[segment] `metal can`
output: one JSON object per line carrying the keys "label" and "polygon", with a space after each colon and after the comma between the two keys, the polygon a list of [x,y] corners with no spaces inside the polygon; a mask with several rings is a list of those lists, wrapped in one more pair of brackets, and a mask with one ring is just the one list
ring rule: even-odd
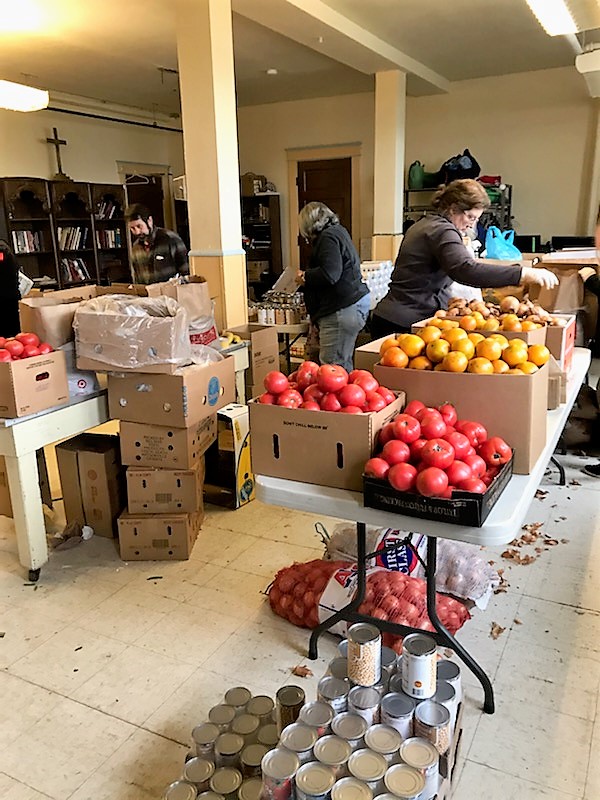
{"label": "metal can", "polygon": [[238,800],[260,800],[262,792],[262,778],[248,778],[242,782],[238,790]]}
{"label": "metal can", "polygon": [[415,735],[426,739],[432,743],[441,755],[447,752],[450,746],[451,738],[450,713],[447,708],[436,702],[430,700],[426,700],[418,704],[415,710],[414,729]]}
{"label": "metal can", "polygon": [[276,723],[270,723],[262,726],[257,733],[257,742],[269,748],[276,747],[279,737]]}
{"label": "metal can", "polygon": [[386,787],[394,796],[403,800],[420,800],[425,787],[425,779],[419,771],[405,764],[398,764],[389,768],[385,776],[384,781]]}
{"label": "metal can", "polygon": [[350,626],[347,631],[348,641],[348,677],[352,684],[362,686],[372,686],[381,680],[381,632],[372,624],[359,622]]}
{"label": "metal can", "polygon": [[242,751],[240,756],[241,770],[244,778],[261,777],[261,764],[263,756],[268,752],[268,748],[260,744],[248,744]]}
{"label": "metal can", "polygon": [[317,688],[317,699],[321,702],[327,703],[332,707],[334,714],[338,714],[347,710],[349,687],[348,681],[341,680],[332,676],[325,676],[319,682]]}
{"label": "metal can", "polygon": [[437,661],[437,681],[445,681],[454,687],[456,694],[456,700],[457,704],[460,704],[462,697],[462,683],[460,666],[455,662],[448,659],[442,659]]}
{"label": "metal can", "polygon": [[184,780],[178,780],[170,784],[164,791],[162,796],[162,800],[195,800],[197,796],[197,790],[195,785]]}
{"label": "metal can", "polygon": [[238,791],[242,781],[242,776],[238,769],[228,767],[217,768],[210,780],[210,786],[211,790],[223,796],[227,800],[236,800]]}
{"label": "metal can", "polygon": [[255,743],[260,725],[260,721],[258,717],[247,713],[242,713],[235,717],[231,724],[231,732],[239,735],[244,738],[245,744]]}
{"label": "metal can", "polygon": [[394,728],[400,735],[404,739],[411,737],[413,733],[413,724],[415,704],[414,699],[403,693],[392,692],[382,697],[380,708],[380,714],[381,722]]}
{"label": "metal can", "polygon": [[235,710],[231,705],[225,704],[220,704],[211,708],[208,713],[208,718],[209,722],[217,726],[221,733],[228,731],[229,727],[235,716]]}
{"label": "metal can", "polygon": [[331,723],[334,717],[333,710],[329,704],[323,702],[316,701],[305,704],[300,711],[298,721],[308,726],[316,729],[318,736],[323,736],[329,732]]}
{"label": "metal can", "polygon": [[340,680],[348,680],[348,663],[346,658],[339,656],[330,661],[326,673]]}
{"label": "metal can", "polygon": [[336,778],[342,777],[345,771],[345,766],[352,752],[352,748],[350,744],[347,740],[335,735],[327,735],[318,739],[314,746],[313,750],[315,758],[319,761],[332,769]]}
{"label": "metal can", "polygon": [[364,736],[368,728],[368,724],[362,716],[349,712],[338,714],[333,720],[331,727],[334,734],[348,741],[353,751],[362,748],[364,744]]}
{"label": "metal can", "polygon": [[456,692],[454,687],[449,683],[445,681],[438,681],[436,691],[431,700],[444,706],[450,713],[451,734],[454,729],[455,725],[458,708],[458,704],[456,698]]}
{"label": "metal can", "polygon": [[294,752],[298,757],[301,765],[312,759],[313,747],[318,738],[316,730],[301,723],[297,722],[289,725],[282,731],[280,738],[280,745]]}
{"label": "metal can", "polygon": [[240,762],[240,755],[245,743],[243,737],[234,733],[224,733],[219,735],[215,743],[215,762],[217,767],[237,767]]}
{"label": "metal can", "polygon": [[388,765],[392,763],[393,759],[397,756],[400,745],[402,741],[402,737],[396,729],[386,724],[377,724],[370,727],[365,734],[365,744],[367,748],[384,756]]}
{"label": "metal can", "polygon": [[342,657],[347,658],[348,652],[348,638],[344,638],[338,643],[337,648],[338,654]]}
{"label": "metal can", "polygon": [[379,708],[381,696],[378,690],[373,687],[354,686],[350,691],[348,695],[348,710],[363,717],[369,726],[379,722]]}
{"label": "metal can", "polygon": [[301,708],[305,701],[305,694],[303,689],[295,685],[282,686],[277,692],[276,697],[276,706],[277,726],[279,735],[285,727],[297,720]]}
{"label": "metal can", "polygon": [[303,765],[298,769],[295,778],[295,794],[296,800],[328,800],[331,789],[335,782],[335,775],[333,770],[329,767],[318,762],[311,762]]}
{"label": "metal can", "polygon": [[199,793],[197,796],[198,800],[224,800],[223,795],[217,793],[209,790],[209,791]]}
{"label": "metal can", "polygon": [[351,776],[363,781],[367,784],[374,794],[379,794],[383,786],[383,779],[388,767],[387,762],[383,756],[368,749],[361,749],[352,753],[348,761],[348,770]]}
{"label": "metal can", "polygon": [[256,695],[249,700],[246,707],[246,713],[253,715],[259,718],[261,725],[271,721],[271,717],[274,707],[274,702],[271,697],[264,695]]}
{"label": "metal can", "polygon": [[367,784],[351,776],[339,779],[331,790],[331,800],[372,800],[373,796],[373,792]]}
{"label": "metal can", "polygon": [[404,638],[402,648],[402,688],[405,693],[413,697],[424,699],[432,697],[436,689],[436,643],[434,639],[424,634],[412,634]]}
{"label": "metal can", "polygon": [[215,766],[213,762],[196,756],[185,763],[183,771],[183,779],[194,784],[199,792],[208,790],[210,780],[215,771]]}
{"label": "metal can", "polygon": [[400,693],[404,694],[402,687],[402,674],[400,668],[394,675],[390,677],[388,688],[389,693]]}
{"label": "metal can", "polygon": [[385,672],[388,682],[397,671],[397,653],[391,648],[386,646],[382,646],[381,651],[381,664],[382,676]]}
{"label": "metal can", "polygon": [[196,751],[197,756],[210,760],[214,760],[215,754],[214,750],[216,740],[220,734],[219,727],[210,723],[204,723],[195,727],[192,732],[192,737]]}
{"label": "metal can", "polygon": [[399,755],[402,762],[418,770],[424,776],[426,784],[424,796],[424,800],[429,800],[435,796],[438,790],[439,780],[439,754],[437,750],[429,741],[419,737],[413,737],[404,741],[399,748]]}
{"label": "metal can", "polygon": [[245,687],[232,687],[226,692],[224,697],[226,705],[227,704],[234,707],[236,714],[241,713],[245,710],[246,705],[251,698],[251,692]]}
{"label": "metal can", "polygon": [[265,307],[260,306],[259,305],[258,310],[257,320],[259,324],[266,324],[267,322],[267,311]]}
{"label": "metal can", "polygon": [[284,748],[275,748],[267,753],[262,759],[261,768],[263,779],[263,795],[266,800],[291,800],[293,793],[293,778],[301,764],[296,754]]}

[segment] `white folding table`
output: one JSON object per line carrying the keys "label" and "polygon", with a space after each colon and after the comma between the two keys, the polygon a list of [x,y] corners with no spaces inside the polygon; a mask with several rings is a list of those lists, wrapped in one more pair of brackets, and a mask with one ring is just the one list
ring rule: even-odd
{"label": "white folding table", "polygon": [[[484,546],[494,546],[508,543],[519,534],[527,511],[554,451],[591,362],[591,352],[584,348],[576,348],[572,367],[568,377],[566,402],[547,414],[547,438],[545,446],[530,475],[513,475],[504,491],[481,527],[467,527],[401,515],[364,507],[363,493],[256,475],[256,497],[266,503],[357,522],[357,544],[358,584],[357,593],[351,603],[313,630],[310,640],[309,658],[317,658],[317,642],[320,635],[341,620],[351,621],[368,620],[384,631],[404,635],[413,629],[359,614],[357,610],[363,600],[366,583],[366,525],[407,530],[427,536],[427,608],[429,617],[436,631],[432,636],[441,644],[451,647],[478,678],[484,690],[484,710],[489,714],[494,712],[494,697],[490,680],[474,659],[445,628],[437,616],[435,597],[435,579],[438,538],[457,540]],[[520,378],[514,377],[516,390]]]}
{"label": "white folding table", "polygon": [[106,390],[79,398],[73,398],[69,404],[48,409],[38,413],[18,418],[0,419],[0,454],[5,457],[20,563],[29,570],[29,580],[38,581],[41,567],[49,560],[36,456],[36,451],[46,446],[78,434],[109,421]]}

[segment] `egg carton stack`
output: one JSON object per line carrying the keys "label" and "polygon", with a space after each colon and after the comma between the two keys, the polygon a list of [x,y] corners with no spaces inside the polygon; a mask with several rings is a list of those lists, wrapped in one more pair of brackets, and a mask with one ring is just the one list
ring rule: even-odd
{"label": "egg carton stack", "polygon": [[394,265],[390,259],[386,261],[367,261],[361,263],[361,273],[363,281],[366,283],[371,293],[371,311],[387,293],[389,286]]}

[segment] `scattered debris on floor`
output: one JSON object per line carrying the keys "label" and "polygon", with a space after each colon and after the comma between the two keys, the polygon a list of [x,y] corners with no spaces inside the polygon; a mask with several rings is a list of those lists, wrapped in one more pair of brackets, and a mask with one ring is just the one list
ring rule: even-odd
{"label": "scattered debris on floor", "polygon": [[5,637],[5,633],[4,631],[0,631],[0,638],[4,638]]}
{"label": "scattered debris on floor", "polygon": [[75,652],[82,650],[84,648],[81,646],[79,646],[75,648],[74,651]]}
{"label": "scattered debris on floor", "polygon": [[544,500],[548,494],[548,490],[544,490],[538,489],[535,494],[535,498],[537,499]]}
{"label": "scattered debris on floor", "polygon": [[[522,530],[526,531],[518,538],[514,539],[509,543],[509,547],[501,553],[501,557],[512,561],[517,564],[526,565],[533,563],[541,553],[560,544],[565,544],[569,543],[569,539],[563,538],[559,540],[546,533],[541,530],[543,522],[535,522],[523,525]],[[534,545],[535,555],[528,553],[521,554],[519,550],[524,547]],[[560,519],[566,519],[565,516]]]}
{"label": "scattered debris on floor", "polygon": [[490,637],[496,641],[502,633],[507,629],[501,626],[495,622],[491,622]]}
{"label": "scattered debris on floor", "polygon": [[500,578],[500,582],[499,586],[494,589],[494,594],[506,593],[510,585],[504,577],[504,569],[500,568],[497,572]]}
{"label": "scattered debris on floor", "polygon": [[521,625],[523,624],[521,620],[520,619],[515,617],[513,621],[515,625]]}
{"label": "scattered debris on floor", "polygon": [[304,677],[304,678],[313,676],[313,672],[307,667],[302,665],[297,665],[292,668],[291,673],[295,676],[300,677]]}
{"label": "scattered debris on floor", "polygon": [[159,575],[155,576],[151,576],[147,577],[147,581],[159,580],[163,579],[163,577],[162,575]]}
{"label": "scattered debris on floor", "polygon": [[78,545],[82,542],[90,539],[94,534],[93,528],[87,525],[82,525],[78,522],[73,522],[66,525],[62,532],[56,532],[53,536],[49,538],[49,542],[52,549],[56,551],[66,550]]}
{"label": "scattered debris on floor", "polygon": [[578,481],[576,479],[572,479],[569,483],[570,486],[581,486],[582,484]]}

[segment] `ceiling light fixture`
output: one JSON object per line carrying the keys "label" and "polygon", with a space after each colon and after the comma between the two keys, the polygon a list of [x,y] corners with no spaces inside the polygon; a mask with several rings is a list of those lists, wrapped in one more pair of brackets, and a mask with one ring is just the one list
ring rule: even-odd
{"label": "ceiling light fixture", "polygon": [[569,34],[573,34],[577,32],[578,28],[568,7],[564,0],[526,0],[531,10],[549,36],[553,36]]}
{"label": "ceiling light fixture", "polygon": [[5,80],[0,80],[0,108],[17,111],[28,112],[44,109],[49,105],[49,93],[43,90]]}

